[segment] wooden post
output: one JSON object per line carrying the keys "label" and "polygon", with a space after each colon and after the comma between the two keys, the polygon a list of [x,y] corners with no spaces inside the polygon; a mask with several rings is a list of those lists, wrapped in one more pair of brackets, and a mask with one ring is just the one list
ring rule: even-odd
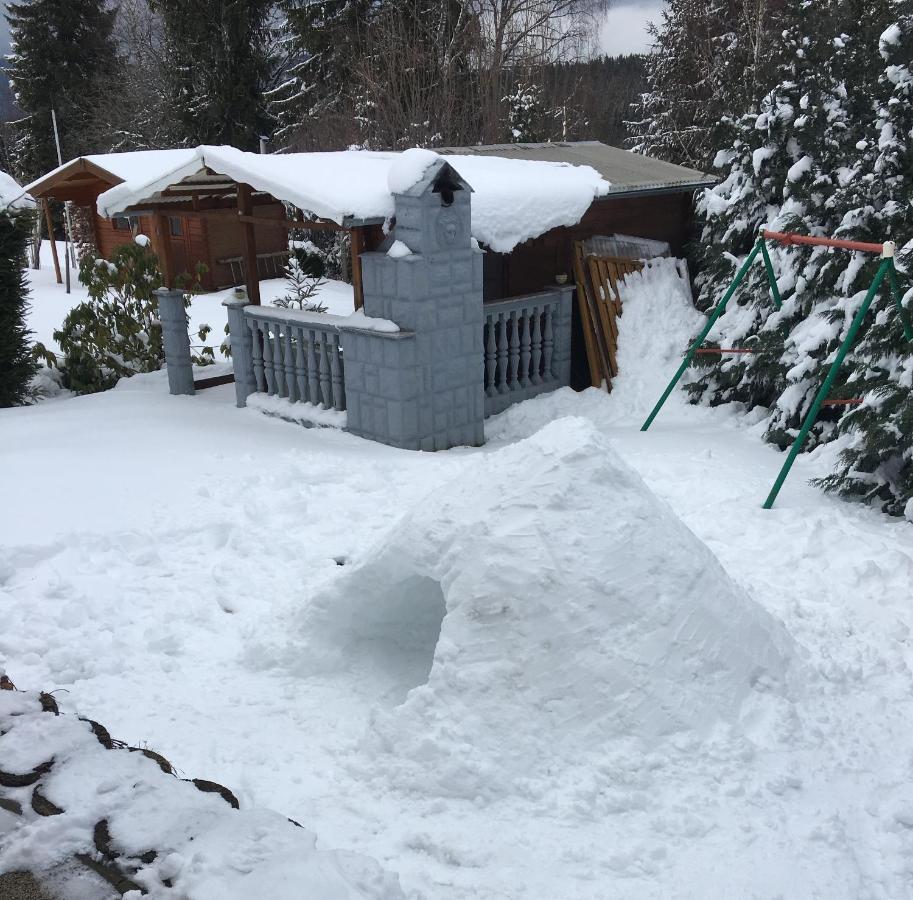
{"label": "wooden post", "polygon": [[53,224],[48,198],[43,198],[43,203],[49,239],[51,247],[56,278],[56,282],[61,285],[63,281],[53,229]]}
{"label": "wooden post", "polygon": [[[250,304],[261,305],[256,245],[255,226],[251,221],[240,221],[243,239],[246,283],[248,297]],[[253,211],[251,186],[239,182],[237,190],[239,216],[252,216]]]}
{"label": "wooden post", "polygon": [[175,273],[170,241],[170,232],[167,217],[164,213],[158,213],[153,216],[154,230],[153,249],[159,258],[165,287],[174,288]]}
{"label": "wooden post", "polygon": [[364,299],[360,256],[364,245],[363,228],[356,227],[350,230],[352,281],[354,296],[354,305],[356,310],[362,308],[364,303]]}

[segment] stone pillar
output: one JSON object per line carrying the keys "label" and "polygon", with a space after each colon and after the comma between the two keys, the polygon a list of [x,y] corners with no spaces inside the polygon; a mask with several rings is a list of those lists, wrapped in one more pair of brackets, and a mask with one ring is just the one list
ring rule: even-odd
{"label": "stone pillar", "polygon": [[365,315],[393,320],[403,331],[396,341],[389,334],[361,332],[357,337],[347,331],[344,343],[348,431],[406,449],[439,450],[460,445],[478,446],[484,442],[484,391],[482,253],[470,238],[471,188],[445,160],[439,160],[431,165],[420,182],[404,193],[395,194],[396,224],[392,238],[406,244],[411,254],[390,256],[382,251],[361,254]]}
{"label": "stone pillar", "polygon": [[243,311],[249,302],[246,292],[243,288],[236,288],[232,297],[223,301],[227,311],[231,354],[235,382],[237,407],[245,407],[247,397],[256,391],[253,363],[252,345],[253,335]]}
{"label": "stone pillar", "polygon": [[157,296],[170,393],[174,395],[190,395],[195,394],[188,327],[188,320],[184,305],[184,293],[180,290],[161,288],[155,291]]}

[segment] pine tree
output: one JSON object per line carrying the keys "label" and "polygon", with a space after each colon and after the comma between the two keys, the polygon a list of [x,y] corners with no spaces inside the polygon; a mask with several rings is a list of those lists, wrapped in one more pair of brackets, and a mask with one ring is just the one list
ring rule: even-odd
{"label": "pine tree", "polygon": [[28,212],[7,210],[0,213],[0,407],[19,405],[27,401],[29,396],[29,382],[37,370],[32,358],[26,319],[28,307],[28,282],[25,274],[27,245],[30,239],[32,216]]}
{"label": "pine tree", "polygon": [[[904,331],[902,318],[887,290],[882,290],[869,312],[870,324],[853,353],[850,379],[854,395],[864,397],[863,404],[850,410],[840,421],[839,432],[848,435],[849,445],[841,452],[836,472],[819,482],[824,488],[846,496],[876,502],[889,514],[904,514],[913,522],[913,346]],[[909,239],[900,252],[901,279],[908,286],[913,260],[913,198],[913,74],[908,66],[913,55],[913,3],[905,2],[898,8],[899,18],[884,31],[878,43],[884,69],[880,79],[881,94],[877,117],[867,140],[861,143],[863,154],[846,187],[847,208],[841,228],[841,236],[862,240]],[[913,320],[910,289],[905,296],[907,323]],[[863,278],[857,280],[860,284],[870,277],[871,263]]]}
{"label": "pine tree", "polygon": [[768,0],[668,0],[661,23],[653,28],[654,48],[646,59],[647,89],[632,112],[635,121],[629,122],[629,142],[636,151],[703,170],[713,158],[720,143],[719,124],[737,117],[765,92],[769,82],[770,59],[779,43],[778,18],[785,3]]}
{"label": "pine tree", "polygon": [[[858,163],[860,143],[870,127],[877,67],[872,61],[872,34],[889,13],[891,3],[865,4],[866,25],[859,25],[862,4],[845,0],[806,0],[792,12],[794,19],[783,34],[784,55],[778,64],[778,84],[762,101],[758,116],[744,116],[728,149],[717,159],[723,163],[724,181],[701,200],[702,242],[698,254],[704,269],[700,279],[702,306],[715,306],[761,227],[831,236],[840,228],[847,205],[846,183]],[[771,407],[766,438],[783,447],[793,440],[867,286],[872,263],[820,248],[774,247],[770,248],[784,301],[782,311],[774,313],[762,267],[758,266],[731,304],[714,335],[725,346],[742,346],[758,351],[715,366],[706,364],[691,392],[711,402],[736,401]],[[817,423],[808,444],[831,437],[842,407],[828,407]],[[809,35],[808,21],[815,21],[816,28]],[[844,393],[844,385],[838,381],[837,392]]]}
{"label": "pine tree", "polygon": [[7,3],[7,16],[11,31],[11,52],[8,70],[17,101],[26,116],[18,124],[18,135],[14,151],[17,173],[29,181],[58,166],[51,121],[51,109],[56,111],[64,159],[99,149],[99,137],[95,128],[95,113],[100,97],[111,88],[107,78],[116,53],[111,31],[116,13],[104,0],[25,0]]}
{"label": "pine tree", "polygon": [[264,94],[271,86],[275,61],[273,56],[275,36],[270,17],[274,0],[200,0],[191,4],[183,0],[150,0],[152,6],[162,17],[165,30],[165,66],[168,79],[169,101],[184,141],[189,144],[226,144],[247,150],[257,149],[260,134],[268,134],[272,126],[266,111]]}
{"label": "pine tree", "polygon": [[370,0],[283,0],[281,6],[285,20],[283,28],[282,45],[288,61],[281,84],[268,94],[268,109],[276,122],[275,141],[278,149],[298,149],[302,141],[313,143],[309,132],[318,121],[323,132],[321,149],[337,149],[352,141],[357,124],[353,122],[358,92],[356,69],[364,48],[368,21],[373,5]]}

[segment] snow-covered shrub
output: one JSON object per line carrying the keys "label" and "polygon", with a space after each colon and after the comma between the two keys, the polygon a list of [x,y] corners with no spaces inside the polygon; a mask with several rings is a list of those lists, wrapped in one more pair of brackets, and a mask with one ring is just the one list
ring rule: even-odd
{"label": "snow-covered shrub", "polygon": [[[146,244],[138,241],[116,248],[108,260],[88,255],[81,261],[79,279],[86,286],[90,300],[75,307],[68,313],[60,330],[54,332],[54,338],[62,352],[62,360],[39,343],[35,351],[49,363],[63,369],[65,386],[77,393],[92,393],[112,388],[119,378],[155,371],[163,367],[165,360],[155,292],[163,283],[156,256]],[[203,347],[194,356],[194,363],[205,364],[212,361],[212,348]],[[203,326],[198,335],[204,340],[209,327]],[[190,305],[190,297],[185,295],[185,307]]]}
{"label": "snow-covered shrub", "polygon": [[26,403],[29,396],[29,384],[36,370],[29,344],[29,332],[26,326],[26,315],[28,308],[28,283],[25,275],[26,253],[32,222],[32,214],[23,210],[0,212],[0,408]]}

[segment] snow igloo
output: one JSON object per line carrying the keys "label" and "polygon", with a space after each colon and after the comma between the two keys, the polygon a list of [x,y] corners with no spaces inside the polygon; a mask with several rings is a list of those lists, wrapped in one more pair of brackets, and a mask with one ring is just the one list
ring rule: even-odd
{"label": "snow igloo", "polygon": [[365,739],[376,754],[389,753],[439,774],[441,781],[472,797],[473,782],[521,773],[543,763],[543,753],[569,759],[618,737],[652,742],[685,730],[705,735],[716,723],[736,721],[744,702],[754,691],[778,692],[792,656],[791,641],[782,626],[732,581],[710,550],[647,487],[588,420],[565,417],[519,443],[472,456],[457,479],[434,491],[314,600],[300,622],[298,653],[313,670],[358,669],[375,685],[380,702]]}

